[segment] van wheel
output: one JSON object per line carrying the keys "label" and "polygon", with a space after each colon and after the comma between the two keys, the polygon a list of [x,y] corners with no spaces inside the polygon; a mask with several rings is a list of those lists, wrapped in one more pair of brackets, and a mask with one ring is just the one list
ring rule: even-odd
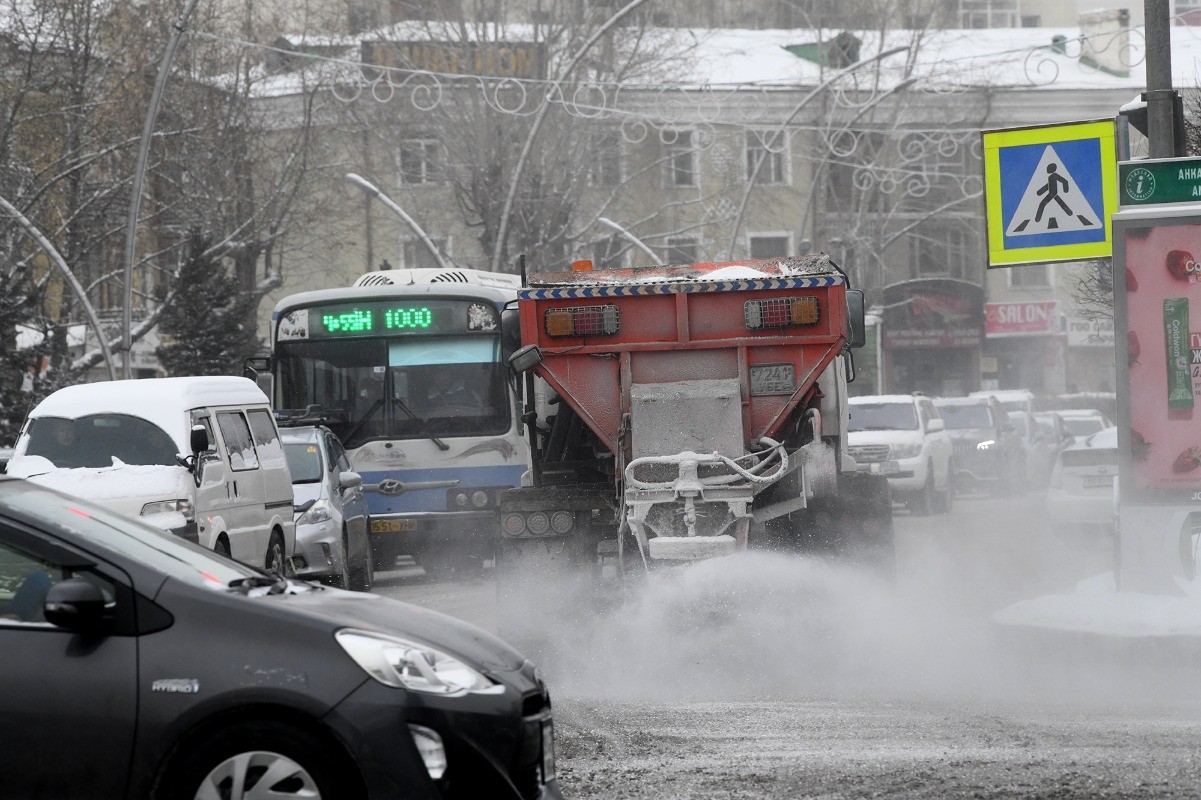
{"label": "van wheel", "polygon": [[270,572],[277,572],[281,575],[286,574],[286,556],[282,534],[278,531],[273,531],[268,546],[265,564],[266,569]]}
{"label": "van wheel", "polygon": [[214,551],[219,554],[228,558],[232,557],[229,543],[223,535],[219,536],[214,546]]}

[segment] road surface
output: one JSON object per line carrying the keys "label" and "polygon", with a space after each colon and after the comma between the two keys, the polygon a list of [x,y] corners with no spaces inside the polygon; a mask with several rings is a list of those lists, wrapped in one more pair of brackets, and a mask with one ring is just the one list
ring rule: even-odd
{"label": "road surface", "polygon": [[[1073,589],[1077,581],[1110,569],[1109,542],[1061,542],[1044,524],[1039,494],[1013,499],[960,497],[951,516],[916,517],[897,512],[897,573],[894,582],[815,560],[754,553],[659,574],[614,612],[556,632],[566,648],[540,656],[555,699],[560,782],[572,800],[628,798],[961,797],[988,798],[1201,797],[1201,716],[1193,664],[1174,664],[1169,655],[1111,650],[1067,637],[1039,642],[1009,635],[989,623],[991,612],[1027,597]],[[495,586],[488,572],[474,581],[435,583],[411,567],[380,576],[378,591],[495,628]]]}

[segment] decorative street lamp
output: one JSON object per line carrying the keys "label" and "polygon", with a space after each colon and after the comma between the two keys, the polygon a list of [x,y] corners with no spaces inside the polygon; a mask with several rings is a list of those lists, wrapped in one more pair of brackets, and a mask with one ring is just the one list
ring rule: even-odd
{"label": "decorative street lamp", "polygon": [[355,173],[347,173],[343,178],[348,182],[356,186],[370,196],[379,200],[399,216],[417,235],[419,239],[432,255],[441,269],[450,269],[451,265],[447,262],[439,249],[423,228],[401,207],[369,181]]}

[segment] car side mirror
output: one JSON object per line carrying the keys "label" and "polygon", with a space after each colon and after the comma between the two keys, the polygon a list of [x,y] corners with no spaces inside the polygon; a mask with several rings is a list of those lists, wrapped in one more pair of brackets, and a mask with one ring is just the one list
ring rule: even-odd
{"label": "car side mirror", "polygon": [[927,432],[932,433],[940,432],[945,430],[945,421],[939,417],[934,419],[931,419],[927,422],[926,427]]}
{"label": "car side mirror", "polygon": [[361,486],[363,482],[362,477],[359,473],[351,471],[344,471],[339,474],[338,482],[340,489],[345,490],[356,488]]}
{"label": "car side mirror", "polygon": [[58,583],[50,587],[44,600],[43,613],[45,620],[63,629],[79,632],[88,632],[95,631],[105,623],[105,600],[102,592],[94,583],[80,578],[71,578]]}
{"label": "car side mirror", "polygon": [[190,447],[193,454],[197,455],[209,449],[209,443],[207,429],[204,425],[193,425],[190,432]]}

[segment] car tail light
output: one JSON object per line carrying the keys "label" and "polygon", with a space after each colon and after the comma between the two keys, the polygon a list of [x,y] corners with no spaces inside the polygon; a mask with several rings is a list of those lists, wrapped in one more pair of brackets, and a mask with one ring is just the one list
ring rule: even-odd
{"label": "car tail light", "polygon": [[776,298],[747,301],[744,306],[744,316],[747,329],[756,330],[808,326],[818,323],[820,319],[820,306],[816,297],[796,297],[792,298]]}
{"label": "car tail light", "polygon": [[552,337],[579,337],[613,335],[619,331],[620,323],[620,314],[616,305],[609,304],[600,306],[586,306],[548,309],[544,316],[544,325],[547,334]]}

